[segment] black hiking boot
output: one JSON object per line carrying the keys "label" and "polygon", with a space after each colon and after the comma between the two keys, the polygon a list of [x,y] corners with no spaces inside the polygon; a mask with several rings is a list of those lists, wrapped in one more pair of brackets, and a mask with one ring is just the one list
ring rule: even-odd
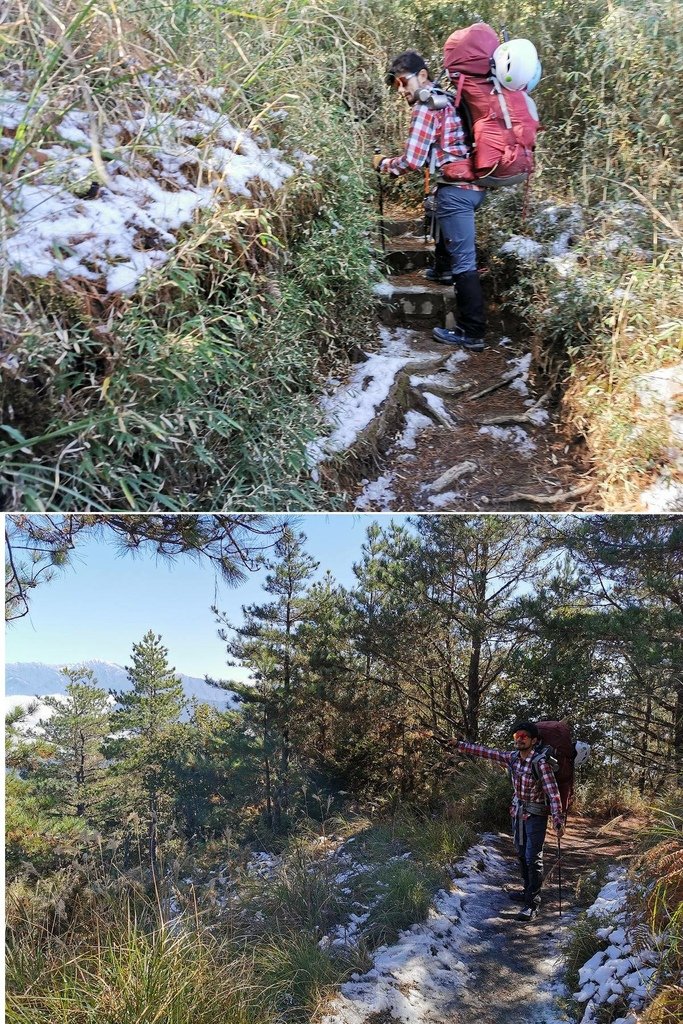
{"label": "black hiking boot", "polygon": [[517,921],[530,922],[537,916],[538,912],[537,908],[530,906],[525,906],[516,916]]}
{"label": "black hiking boot", "polygon": [[432,282],[444,285],[452,285],[454,282],[453,275],[450,270],[438,271],[434,268],[428,268],[424,273],[424,278],[431,282]]}

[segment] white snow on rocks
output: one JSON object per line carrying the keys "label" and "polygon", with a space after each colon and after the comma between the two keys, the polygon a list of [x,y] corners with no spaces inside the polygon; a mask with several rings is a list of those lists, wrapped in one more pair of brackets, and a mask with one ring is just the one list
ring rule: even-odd
{"label": "white snow on rocks", "polygon": [[[278,190],[296,169],[283,159],[281,150],[267,148],[248,131],[236,128],[225,114],[209,107],[198,93],[194,111],[182,117],[169,112],[153,112],[141,100],[124,122],[107,124],[98,134],[106,182],[92,157],[91,118],[87,111],[70,109],[54,127],[54,132],[67,146],[55,142],[43,143],[27,159],[24,178],[5,192],[11,222],[0,256],[0,263],[22,276],[102,280],[107,293],[134,293],[145,272],[166,262],[179,230],[192,221],[200,209],[218,206],[229,195],[256,197],[264,184]],[[0,123],[13,130],[29,115],[26,95],[16,92],[0,94]],[[162,78],[149,80],[150,104],[175,92]],[[216,100],[216,90],[205,90],[204,99]],[[303,154],[297,160],[310,168],[312,159]],[[41,96],[33,103],[44,107],[47,98]],[[135,147],[124,144],[127,138],[135,138]]]}
{"label": "white snow on rocks", "polygon": [[361,510],[366,509],[371,505],[378,505],[382,509],[391,509],[391,503],[395,500],[396,496],[391,487],[394,477],[393,472],[379,477],[376,481],[361,481],[365,485],[364,489],[355,502],[355,509]]}
{"label": "white snow on rocks", "polygon": [[607,948],[598,952],[585,963],[579,972],[580,990],[574,994],[574,999],[586,1005],[580,1024],[590,1024],[597,1020],[600,1007],[618,1002],[625,1003],[632,1012],[625,1017],[620,1017],[612,1024],[635,1024],[637,1015],[647,1000],[651,983],[659,957],[655,950],[642,947],[642,941],[637,944],[632,940],[626,918],[627,885],[623,868],[611,871],[610,879],[600,892],[595,902],[587,912],[588,916],[607,919],[608,924],[597,931],[598,937],[608,943]]}
{"label": "white snow on rocks", "polygon": [[536,449],[536,444],[523,428],[517,425],[509,427],[489,426],[481,426],[478,433],[492,438],[496,441],[503,443],[510,444],[516,447],[525,458],[530,457]]}
{"label": "white snow on rocks", "polygon": [[448,412],[443,399],[439,396],[425,390],[423,397],[429,407],[435,414],[439,421],[444,425],[455,428],[456,424]]}
{"label": "white snow on rocks", "polygon": [[[317,465],[326,458],[351,446],[358,436],[372,421],[390,392],[397,374],[409,363],[421,359],[411,348],[410,341],[415,332],[400,328],[392,331],[385,327],[380,330],[381,349],[379,353],[369,355],[365,362],[356,367],[349,382],[321,400],[321,407],[332,430],[329,436],[316,439],[307,446],[312,478],[317,479],[319,475]],[[431,360],[428,354],[424,361]]]}
{"label": "white snow on rocks", "polygon": [[415,449],[417,436],[426,429],[434,425],[432,420],[422,413],[411,409],[406,413],[405,420],[405,428],[403,432],[396,442],[396,447],[407,449]]}
{"label": "white snow on rocks", "polygon": [[535,262],[539,260],[543,254],[544,248],[542,244],[524,236],[513,234],[510,239],[501,246],[499,252],[504,255],[515,255],[520,261],[527,262]]}

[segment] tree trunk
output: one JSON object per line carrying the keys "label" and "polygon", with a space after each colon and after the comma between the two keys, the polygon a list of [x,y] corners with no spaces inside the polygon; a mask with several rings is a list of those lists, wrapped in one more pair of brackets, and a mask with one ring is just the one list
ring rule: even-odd
{"label": "tree trunk", "polygon": [[647,780],[647,765],[649,748],[648,741],[648,736],[652,721],[652,698],[650,693],[648,692],[647,696],[644,721],[640,749],[642,760],[642,767],[639,774],[638,790],[642,797],[645,792]]}
{"label": "tree trunk", "polygon": [[86,805],[84,797],[85,773],[85,738],[82,730],[79,731],[80,743],[78,749],[78,763],[76,775],[76,817],[84,817],[86,812]]}
{"label": "tree trunk", "polygon": [[683,789],[683,666],[678,666],[674,678],[675,705],[673,719],[673,750],[677,774],[677,786]]}
{"label": "tree trunk", "polygon": [[270,763],[268,755],[268,744],[269,736],[267,711],[264,707],[263,727],[264,729],[264,761],[266,785],[266,811],[268,827],[272,830],[274,829],[271,776]]}
{"label": "tree trunk", "polygon": [[148,853],[150,865],[153,877],[156,883],[157,875],[157,821],[158,817],[157,812],[157,795],[155,790],[150,789],[149,796],[148,848]]}

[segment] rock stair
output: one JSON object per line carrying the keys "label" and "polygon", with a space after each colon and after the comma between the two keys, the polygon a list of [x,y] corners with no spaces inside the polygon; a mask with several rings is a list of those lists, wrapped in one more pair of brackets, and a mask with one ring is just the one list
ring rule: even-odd
{"label": "rock stair", "polygon": [[[424,280],[424,270],[431,260],[431,247],[424,243],[421,220],[396,218],[386,221],[386,279],[375,288],[382,350],[369,356],[355,383],[359,394],[376,390],[384,396],[371,420],[344,450],[343,467],[333,482],[348,494],[347,508],[369,511],[478,511],[566,510],[589,508],[592,485],[582,464],[582,445],[563,432],[552,409],[553,397],[534,385],[530,339],[523,336],[513,342],[506,335],[506,323],[493,301],[489,301],[490,327],[484,352],[472,353],[433,341],[431,331],[434,325],[454,326],[454,289]],[[383,389],[378,386],[383,375],[392,377],[390,387]],[[346,407],[341,417],[352,415]]]}

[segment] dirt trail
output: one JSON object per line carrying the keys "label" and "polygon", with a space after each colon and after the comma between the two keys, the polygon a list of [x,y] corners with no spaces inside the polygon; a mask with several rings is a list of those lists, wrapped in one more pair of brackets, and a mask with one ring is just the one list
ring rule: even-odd
{"label": "dirt trail", "polygon": [[612,865],[631,856],[641,824],[634,819],[615,821],[607,825],[574,816],[563,842],[563,914],[560,919],[553,840],[546,843],[546,871],[550,873],[543,890],[544,905],[538,918],[529,924],[515,920],[521,906],[510,899],[505,888],[519,888],[518,868],[511,839],[506,833],[484,834],[458,862],[450,888],[439,892],[425,921],[401,932],[396,943],[375,950],[371,969],[343,984],[321,1024],[538,1024],[564,1024],[565,1019],[555,1005],[561,979],[561,949],[577,911],[576,884],[582,874],[602,862]]}
{"label": "dirt trail", "polygon": [[[558,511],[590,508],[592,486],[580,441],[565,434],[559,424],[552,393],[544,394],[534,382],[531,346],[507,336],[513,330],[490,300],[487,348],[479,354],[435,342],[430,334],[434,325],[453,325],[453,287],[429,283],[423,275],[432,258],[416,220],[387,220],[387,281],[376,288],[386,350],[396,355],[402,343],[412,362],[401,372],[375,421],[353,448],[354,479],[344,481],[351,496],[349,507],[363,510],[422,511],[516,511],[546,508]],[[410,433],[408,415],[419,416],[419,429]],[[438,479],[453,470],[453,480]]]}
{"label": "dirt trail", "polygon": [[[550,1006],[547,985],[557,974],[559,948],[566,936],[568,922],[578,909],[574,893],[579,877],[602,862],[613,864],[629,858],[632,854],[640,823],[634,820],[620,820],[604,825],[582,818],[573,818],[563,840],[562,866],[563,914],[560,919],[557,869],[552,870],[543,887],[544,903],[538,918],[529,924],[518,923],[514,917],[520,907],[499,890],[492,892],[481,914],[476,914],[478,921],[462,952],[470,973],[470,980],[458,993],[458,1006],[449,1020],[452,1024],[549,1024],[558,1018]],[[511,841],[501,835],[495,845],[510,865],[509,878],[514,887],[518,882]],[[557,860],[549,837],[545,849],[546,871]]]}

